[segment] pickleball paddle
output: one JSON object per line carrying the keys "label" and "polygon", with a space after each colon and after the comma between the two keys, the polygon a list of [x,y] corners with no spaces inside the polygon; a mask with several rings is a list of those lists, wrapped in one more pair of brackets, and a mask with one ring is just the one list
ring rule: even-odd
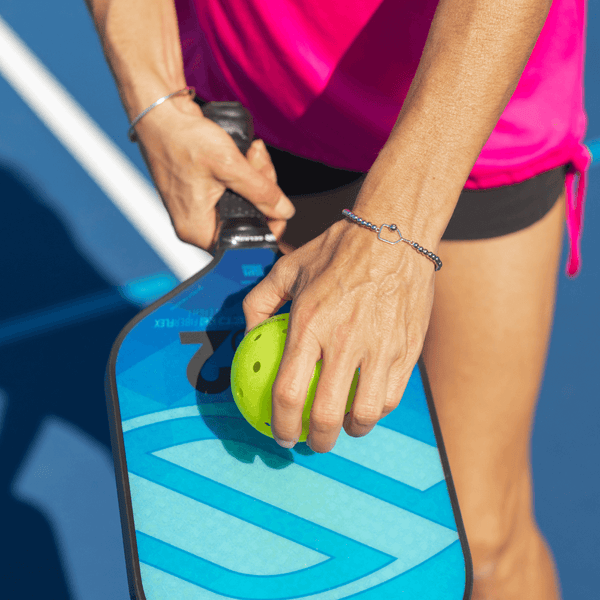
{"label": "pickleball paddle", "polygon": [[[471,597],[472,569],[468,546],[423,360],[418,360],[399,406],[363,438],[351,438],[342,430],[333,451],[323,454],[313,453],[302,441],[288,451],[247,423],[234,402],[230,386],[230,371],[234,352],[244,336],[245,322],[241,303],[248,292],[265,277],[281,255],[262,214],[247,201],[228,189],[220,200],[220,217],[224,222],[211,264],[145,309],[124,327],[114,344],[108,362],[105,383],[130,593],[135,600],[293,599],[332,600],[351,598],[358,600],[463,600]],[[244,155],[253,139],[252,115],[238,102],[210,102],[202,107],[203,114],[227,129]],[[277,313],[291,312],[289,301]]]}

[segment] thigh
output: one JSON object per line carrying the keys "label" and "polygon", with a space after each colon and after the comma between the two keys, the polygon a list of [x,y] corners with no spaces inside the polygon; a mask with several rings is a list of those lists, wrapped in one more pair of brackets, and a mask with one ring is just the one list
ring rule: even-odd
{"label": "thigh", "polygon": [[565,212],[565,190],[545,216],[530,226],[510,234],[488,239],[441,241],[438,252],[444,266],[436,275],[434,302],[423,350],[423,355],[476,568],[483,556],[501,548],[519,525],[533,523],[529,450],[532,422],[544,371],[554,312]]}

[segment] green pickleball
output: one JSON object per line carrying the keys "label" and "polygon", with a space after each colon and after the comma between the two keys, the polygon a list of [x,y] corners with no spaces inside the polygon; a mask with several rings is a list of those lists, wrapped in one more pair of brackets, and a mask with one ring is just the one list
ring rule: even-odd
{"label": "green pickleball", "polygon": [[[248,423],[261,433],[272,438],[271,424],[272,414],[272,397],[271,392],[283,354],[287,333],[289,313],[274,315],[251,330],[240,343],[234,355],[231,370],[231,390],[236,405]],[[309,433],[310,413],[315,395],[322,364],[322,359],[316,363],[310,382],[302,417],[302,432],[299,441],[305,442]],[[358,381],[359,370],[357,369],[351,385],[345,412],[350,412]]]}

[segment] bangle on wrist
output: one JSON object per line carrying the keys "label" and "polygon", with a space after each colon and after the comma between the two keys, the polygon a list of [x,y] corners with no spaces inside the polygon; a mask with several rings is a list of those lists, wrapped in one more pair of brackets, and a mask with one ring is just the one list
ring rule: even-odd
{"label": "bangle on wrist", "polygon": [[134,128],[141,118],[147,114],[151,110],[165,101],[175,96],[186,94],[190,94],[194,99],[195,95],[195,87],[188,86],[182,89],[164,96],[158,99],[138,115],[132,122],[128,131],[128,136],[131,142],[137,142],[137,136]]}
{"label": "bangle on wrist", "polygon": [[[384,242],[394,245],[399,242],[402,241],[414,247],[416,250],[436,264],[435,271],[439,271],[442,266],[442,261],[433,253],[423,248],[416,242],[403,238],[400,231],[395,224],[383,224],[379,227],[356,216],[353,212],[348,209],[345,209],[341,212],[347,217],[357,224],[366,227],[378,233],[378,239]],[[382,228],[388,228],[389,230],[398,234],[398,238],[392,241],[381,237]]]}

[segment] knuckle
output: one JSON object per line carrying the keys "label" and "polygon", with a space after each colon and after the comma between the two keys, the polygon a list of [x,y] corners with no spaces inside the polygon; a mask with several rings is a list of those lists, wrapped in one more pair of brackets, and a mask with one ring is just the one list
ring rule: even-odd
{"label": "knuckle", "polygon": [[277,286],[282,285],[288,280],[289,267],[288,256],[284,255],[283,257],[279,258],[268,272],[263,280],[258,285],[266,284],[275,285]]}
{"label": "knuckle", "polygon": [[311,412],[311,425],[314,425],[317,430],[322,431],[328,431],[335,430],[341,427],[342,420],[338,416],[329,409],[323,410],[317,410],[313,409]]}
{"label": "knuckle", "polygon": [[300,394],[298,392],[297,385],[280,384],[276,383],[272,389],[272,395],[274,400],[284,409],[295,409],[302,403]]}
{"label": "knuckle", "polygon": [[245,313],[246,311],[252,307],[255,294],[254,290],[257,288],[255,287],[245,296],[242,302],[242,307]]}
{"label": "knuckle", "polygon": [[263,201],[270,205],[275,206],[279,199],[279,195],[274,196],[273,192],[276,186],[272,180],[266,177],[263,177],[258,180],[259,189],[259,193],[262,197]]}
{"label": "knuckle", "polygon": [[230,147],[227,148],[220,152],[215,155],[215,159],[220,168],[229,171],[233,169],[237,164],[238,162],[238,156],[235,155]]}
{"label": "knuckle", "polygon": [[387,362],[390,366],[393,365],[393,368],[398,371],[404,376],[407,372],[411,372],[414,365],[418,360],[420,353],[420,347],[418,347],[413,343],[411,343],[411,339],[409,338],[402,344],[396,344],[390,348],[386,356]]}
{"label": "knuckle", "polygon": [[412,335],[408,335],[406,341],[406,355],[409,357],[419,356],[421,350],[423,345],[424,339],[420,336]]}
{"label": "knuckle", "polygon": [[355,325],[351,322],[343,322],[336,327],[332,335],[332,339],[336,347],[344,349],[349,349],[351,345],[352,340],[355,339],[357,334]]}
{"label": "knuckle", "polygon": [[388,369],[393,365],[399,365],[406,359],[406,348],[398,344],[387,344],[384,349],[379,350],[379,360],[375,361],[381,369]]}
{"label": "knuckle", "polygon": [[181,241],[187,243],[192,243],[192,237],[190,234],[190,232],[185,223],[175,223],[174,228],[177,238]]}
{"label": "knuckle", "polygon": [[207,164],[210,170],[218,179],[222,183],[227,186],[234,180],[240,171],[238,159],[239,157],[234,154],[229,147],[226,149],[221,149],[208,158]]}
{"label": "knuckle", "polygon": [[368,406],[357,406],[354,413],[354,421],[357,425],[366,427],[375,425],[379,421],[381,414],[378,408],[372,406],[366,405]]}
{"label": "knuckle", "polygon": [[289,267],[289,255],[284,255],[277,260],[274,264],[267,276],[268,277],[272,276],[279,277],[283,272],[284,274]]}
{"label": "knuckle", "polygon": [[384,408],[384,413],[387,414],[397,408],[401,401],[410,379],[412,372],[411,367],[402,365],[402,370],[396,367],[390,374],[388,385],[388,391]]}
{"label": "knuckle", "polygon": [[396,399],[398,400],[387,402],[385,404],[382,412],[381,417],[382,418],[386,416],[395,410],[398,406],[401,398]]}

